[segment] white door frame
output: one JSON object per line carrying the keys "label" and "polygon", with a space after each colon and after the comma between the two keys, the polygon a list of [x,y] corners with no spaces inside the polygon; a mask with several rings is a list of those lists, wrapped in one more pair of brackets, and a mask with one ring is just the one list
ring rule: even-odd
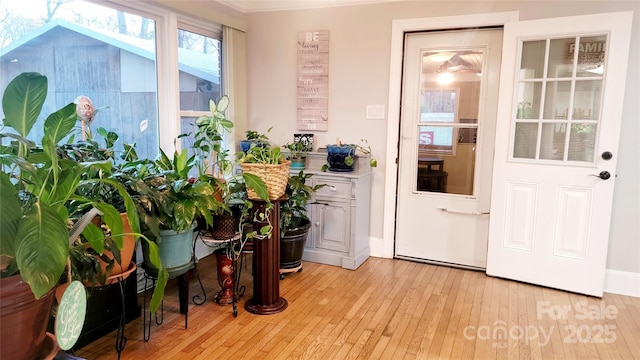
{"label": "white door frame", "polygon": [[[397,178],[398,165],[396,161],[398,157],[398,152],[400,116],[400,103],[402,82],[403,46],[405,32],[435,30],[489,26],[501,26],[508,22],[519,21],[519,11],[512,11],[456,16],[393,20],[391,36],[389,93],[387,131],[385,185],[385,202],[383,217],[383,238],[380,248],[380,256],[391,259],[394,255],[395,220],[396,208]],[[375,252],[376,246],[372,246]]]}

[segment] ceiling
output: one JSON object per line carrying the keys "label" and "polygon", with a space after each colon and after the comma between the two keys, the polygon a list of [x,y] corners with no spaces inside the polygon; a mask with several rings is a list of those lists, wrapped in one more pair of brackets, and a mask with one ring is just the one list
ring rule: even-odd
{"label": "ceiling", "polygon": [[345,6],[367,4],[400,1],[402,0],[214,0],[244,13],[290,10],[305,9]]}

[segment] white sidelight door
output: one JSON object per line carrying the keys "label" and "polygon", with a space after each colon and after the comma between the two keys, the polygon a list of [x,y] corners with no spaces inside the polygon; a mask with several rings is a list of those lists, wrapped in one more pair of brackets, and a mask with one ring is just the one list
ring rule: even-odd
{"label": "white sidelight door", "polygon": [[626,74],[632,14],[628,12],[557,18],[505,24],[492,191],[487,274],[589,295],[602,296],[616,168],[618,141]]}
{"label": "white sidelight door", "polygon": [[502,28],[418,33],[405,34],[405,54],[403,68],[402,109],[400,129],[400,145],[395,256],[401,258],[484,269],[486,264],[493,149],[497,110]]}

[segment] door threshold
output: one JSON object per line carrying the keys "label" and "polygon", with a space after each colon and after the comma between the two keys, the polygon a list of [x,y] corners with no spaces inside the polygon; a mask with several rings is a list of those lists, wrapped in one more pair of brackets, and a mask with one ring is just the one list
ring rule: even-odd
{"label": "door threshold", "polygon": [[486,272],[486,268],[454,263],[441,261],[425,259],[407,256],[395,255],[394,258],[397,259],[406,260],[416,262],[424,263],[433,265],[444,266],[462,269],[469,270],[477,271]]}

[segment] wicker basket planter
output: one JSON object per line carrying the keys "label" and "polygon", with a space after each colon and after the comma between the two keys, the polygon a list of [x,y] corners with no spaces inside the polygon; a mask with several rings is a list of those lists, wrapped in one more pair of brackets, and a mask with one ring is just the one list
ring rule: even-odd
{"label": "wicker basket planter", "polygon": [[[285,191],[288,180],[291,161],[285,160],[279,164],[246,163],[242,163],[241,166],[243,172],[255,175],[262,179],[267,187],[270,200],[276,200],[285,194]],[[250,200],[260,200],[260,198],[255,191],[251,189],[247,189],[247,195]]]}

